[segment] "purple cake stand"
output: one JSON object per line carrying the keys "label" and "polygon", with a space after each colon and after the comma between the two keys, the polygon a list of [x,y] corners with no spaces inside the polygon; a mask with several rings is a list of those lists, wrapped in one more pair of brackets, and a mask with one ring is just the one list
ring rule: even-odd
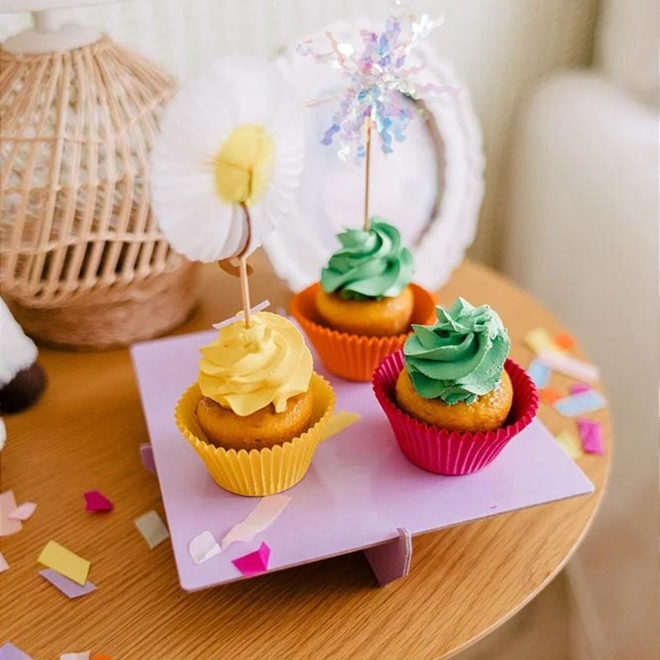
{"label": "purple cake stand", "polygon": [[198,348],[214,339],[216,332],[206,332],[140,343],[131,348],[151,444],[141,448],[143,461],[158,475],[181,586],[192,592],[245,578],[230,561],[257,549],[264,540],[271,548],[269,572],[355,551],[364,551],[380,585],[406,575],[410,565],[412,536],[506,512],[592,492],[594,486],[538,419],[511,441],[495,461],[478,474],[449,478],[428,473],[410,464],[400,452],[387,421],[372,392],[371,385],[351,383],[329,375],[315,357],[316,369],[332,383],[337,395],[337,409],[361,414],[359,421],[320,445],[305,479],[287,492],[293,499],[277,520],[250,542],[232,544],[224,552],[197,566],[188,553],[189,540],[208,529],[218,540],[249,514],[259,500],[227,493],[212,481],[197,454],[180,434],[173,420],[174,405],[182,392],[197,378]]}

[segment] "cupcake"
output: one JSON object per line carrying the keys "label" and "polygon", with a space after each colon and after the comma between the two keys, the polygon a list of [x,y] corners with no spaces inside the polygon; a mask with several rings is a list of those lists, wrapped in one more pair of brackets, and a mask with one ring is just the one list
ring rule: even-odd
{"label": "cupcake", "polygon": [[321,280],[293,297],[290,311],[304,329],[328,370],[337,375],[350,380],[368,381],[383,358],[400,348],[410,332],[411,323],[426,323],[432,317],[435,301],[433,295],[417,285],[411,283],[414,270],[412,255],[402,244],[399,230],[378,218],[373,218],[368,230],[350,229],[337,235],[342,247],[333,254],[321,273]]}
{"label": "cupcake", "polygon": [[175,417],[179,428],[201,457],[214,480],[225,489],[241,495],[261,496],[277,493],[292,487],[305,476],[317,445],[323,438],[325,428],[334,408],[335,397],[330,385],[313,371],[312,356],[300,332],[285,318],[276,314],[261,312],[252,316],[249,328],[242,319],[222,328],[213,342],[202,348],[198,381],[185,392],[178,403]]}
{"label": "cupcake", "polygon": [[379,402],[387,414],[402,452],[415,464],[429,471],[444,474],[466,474],[482,468],[496,457],[509,440],[529,424],[536,413],[538,399],[534,385],[522,368],[508,358],[511,342],[499,316],[487,304],[476,308],[460,297],[448,310],[437,306],[437,321],[429,326],[415,325],[413,333],[406,341],[402,351],[385,359],[374,375],[374,389]]}

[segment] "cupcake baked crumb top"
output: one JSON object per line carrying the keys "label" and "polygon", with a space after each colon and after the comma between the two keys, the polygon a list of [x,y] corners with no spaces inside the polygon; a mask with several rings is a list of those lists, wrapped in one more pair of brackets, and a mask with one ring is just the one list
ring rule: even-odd
{"label": "cupcake baked crumb top", "polygon": [[403,351],[405,367],[400,373],[395,386],[396,399],[399,406],[412,416],[445,430],[464,432],[473,432],[494,430],[504,425],[511,409],[513,398],[512,383],[504,367],[510,346],[508,335],[498,315],[487,304],[476,308],[460,297],[449,309],[436,307],[437,322],[429,326],[413,325],[413,333],[405,342]]}

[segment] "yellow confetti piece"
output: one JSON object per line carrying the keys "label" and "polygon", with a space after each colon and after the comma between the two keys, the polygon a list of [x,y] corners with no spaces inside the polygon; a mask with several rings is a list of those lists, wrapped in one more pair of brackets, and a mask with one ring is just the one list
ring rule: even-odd
{"label": "yellow confetti piece", "polygon": [[564,355],[567,353],[556,344],[548,331],[544,328],[537,328],[527,333],[524,338],[526,344],[538,355],[545,353],[551,353],[559,355]]}
{"label": "yellow confetti piece", "polygon": [[86,582],[90,567],[90,562],[82,558],[58,543],[51,540],[46,545],[39,556],[38,563],[52,569],[79,584],[83,586]]}
{"label": "yellow confetti piece", "polygon": [[344,430],[356,422],[361,418],[360,414],[342,410],[340,410],[330,417],[325,430],[324,437],[324,441]]}
{"label": "yellow confetti piece", "polygon": [[581,447],[576,434],[566,429],[565,429],[555,437],[556,440],[561,447],[571,458],[576,459],[582,456],[583,454]]}

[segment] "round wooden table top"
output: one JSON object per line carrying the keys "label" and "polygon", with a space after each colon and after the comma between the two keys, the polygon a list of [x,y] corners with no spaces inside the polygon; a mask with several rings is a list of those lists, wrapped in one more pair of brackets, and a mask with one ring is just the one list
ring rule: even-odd
{"label": "round wooden table top", "polygon": [[[593,494],[500,515],[414,538],[411,575],[380,589],[361,551],[196,593],[181,591],[169,542],[150,550],[135,528],[134,519],[153,508],[164,518],[157,478],[142,467],[137,447],[148,439],[128,350],[83,355],[42,349],[40,359],[49,376],[49,390],[32,410],[6,418],[8,441],[2,455],[2,490],[13,489],[18,502],[35,501],[39,508],[20,533],[2,539],[2,551],[11,568],[0,575],[2,642],[8,640],[38,660],[52,660],[67,652],[94,651],[118,660],[254,660],[343,659],[434,660],[450,657],[499,626],[535,596],[565,564],[585,534],[601,500],[610,465],[610,427],[606,410],[592,416],[603,423],[607,448],[605,456],[583,455],[577,462],[596,486]],[[533,355],[523,342],[525,332],[541,326],[555,333],[564,329],[548,311],[506,279],[479,265],[465,261],[440,293],[441,303],[449,303],[459,294],[476,304],[488,303],[500,312],[512,338],[512,356],[525,366]],[[38,575],[37,556],[51,538],[92,562],[91,579],[99,590],[76,600],[69,600]],[[232,314],[240,307],[238,283],[214,267],[204,267],[201,275],[202,303],[180,333],[196,331]],[[274,306],[287,304],[289,293],[260,258],[251,285],[255,302],[268,297]],[[99,489],[116,504],[111,514],[91,515],[84,511],[82,492]],[[538,415],[553,434],[576,424],[542,404]],[[570,380],[553,372],[551,385],[564,392]]]}

